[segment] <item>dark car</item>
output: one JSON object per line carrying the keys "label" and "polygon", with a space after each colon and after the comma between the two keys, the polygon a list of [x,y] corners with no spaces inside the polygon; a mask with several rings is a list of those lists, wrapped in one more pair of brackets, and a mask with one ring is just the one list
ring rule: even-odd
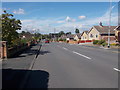
{"label": "dark car", "polygon": [[49,40],[45,40],[45,43],[49,43]]}

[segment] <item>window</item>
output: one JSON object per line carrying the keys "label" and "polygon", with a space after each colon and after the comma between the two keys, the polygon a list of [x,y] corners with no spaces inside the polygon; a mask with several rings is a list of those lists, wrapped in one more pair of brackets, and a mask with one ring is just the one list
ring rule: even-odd
{"label": "window", "polygon": [[93,34],[90,34],[91,39],[93,36]]}
{"label": "window", "polygon": [[98,36],[99,35],[96,35],[96,39]]}

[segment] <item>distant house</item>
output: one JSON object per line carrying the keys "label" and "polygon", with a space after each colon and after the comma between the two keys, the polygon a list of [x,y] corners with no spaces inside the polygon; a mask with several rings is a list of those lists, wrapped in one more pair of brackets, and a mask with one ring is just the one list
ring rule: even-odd
{"label": "distant house", "polygon": [[67,34],[66,36],[67,38],[65,39],[70,40],[74,40],[74,34]]}
{"label": "distant house", "polygon": [[19,37],[23,39],[30,39],[34,36],[33,35],[28,33],[25,33],[19,36]]}
{"label": "distant house", "polygon": [[[89,40],[101,40],[102,39],[107,41],[108,39],[108,34],[109,26],[105,26],[101,25],[99,26],[93,26],[88,33]],[[115,30],[113,30],[117,27],[115,26],[111,26],[110,31],[110,41],[114,41],[115,39]]]}
{"label": "distant house", "polygon": [[88,31],[83,31],[83,33],[81,35],[81,40],[89,40],[88,33]]}
{"label": "distant house", "polygon": [[116,41],[120,43],[120,25],[118,26],[114,29],[115,31],[115,35]]}
{"label": "distant house", "polygon": [[68,37],[64,34],[62,35],[61,35],[60,39],[66,39]]}
{"label": "distant house", "polygon": [[82,34],[78,33],[74,35],[74,40],[78,41],[81,40],[81,35]]}

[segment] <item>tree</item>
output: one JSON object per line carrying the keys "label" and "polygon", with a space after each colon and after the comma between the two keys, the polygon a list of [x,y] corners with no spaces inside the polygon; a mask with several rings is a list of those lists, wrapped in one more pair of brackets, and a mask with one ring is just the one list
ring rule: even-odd
{"label": "tree", "polygon": [[71,34],[71,32],[67,32],[66,35],[69,34]]}
{"label": "tree", "polygon": [[21,28],[21,21],[19,20],[15,20],[17,19],[13,18],[13,15],[8,13],[5,11],[4,12],[1,17],[0,20],[1,22],[2,20],[2,40],[7,41],[8,45],[13,44],[16,39],[19,39],[19,36],[17,30],[20,30]]}
{"label": "tree", "polygon": [[76,28],[75,33],[79,33],[79,29]]}
{"label": "tree", "polygon": [[64,31],[60,31],[58,34],[59,37],[61,37],[61,35],[65,34]]}

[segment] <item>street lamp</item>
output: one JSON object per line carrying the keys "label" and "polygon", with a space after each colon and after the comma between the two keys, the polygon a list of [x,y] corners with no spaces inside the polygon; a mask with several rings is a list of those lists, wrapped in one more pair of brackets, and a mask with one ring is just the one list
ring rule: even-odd
{"label": "street lamp", "polygon": [[111,14],[112,10],[111,5],[112,4],[111,0],[110,1],[110,5],[109,18],[109,23],[108,36],[108,48],[110,48],[110,35],[111,23]]}
{"label": "street lamp", "polygon": [[56,35],[55,37],[56,28],[54,28],[54,41],[55,43]]}

